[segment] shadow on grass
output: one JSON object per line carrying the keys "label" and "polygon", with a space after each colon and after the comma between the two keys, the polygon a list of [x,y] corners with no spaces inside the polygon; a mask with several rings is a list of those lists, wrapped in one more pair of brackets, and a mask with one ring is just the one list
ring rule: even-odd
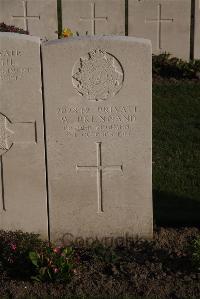
{"label": "shadow on grass", "polygon": [[200,226],[200,202],[194,199],[183,197],[178,196],[172,193],[165,192],[163,191],[153,190],[153,195],[154,215],[155,223],[160,226],[160,225],[175,226],[173,227],[182,226]]}

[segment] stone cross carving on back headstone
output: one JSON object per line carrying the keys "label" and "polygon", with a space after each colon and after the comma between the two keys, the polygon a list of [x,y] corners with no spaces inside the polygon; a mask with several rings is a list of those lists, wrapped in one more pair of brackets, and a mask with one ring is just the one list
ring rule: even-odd
{"label": "stone cross carving on back headstone", "polygon": [[106,21],[106,22],[108,21],[108,17],[96,17],[96,10],[95,3],[91,3],[91,16],[90,18],[82,17],[81,16],[80,21],[90,21],[91,23],[91,34],[94,35],[96,34],[96,21]]}
{"label": "stone cross carving on back headstone", "polygon": [[22,28],[26,31],[29,31],[29,25],[28,23],[29,19],[35,19],[40,20],[40,16],[32,16],[28,15],[27,1],[25,0],[23,0],[23,16],[12,16],[13,19],[23,19],[24,21],[24,28]]}
{"label": "stone cross carving on back headstone", "polygon": [[157,9],[157,18],[155,19],[149,19],[145,18],[145,23],[157,23],[157,46],[160,51],[162,48],[161,38],[162,30],[162,23],[172,23],[174,21],[173,18],[162,18],[162,5],[160,4],[158,4]]}
{"label": "stone cross carving on back headstone", "polygon": [[21,143],[37,143],[37,131],[36,122],[30,122],[12,123],[6,116],[1,113],[0,114],[0,175],[1,195],[2,207],[5,212],[6,210],[5,194],[4,181],[4,163],[3,158],[4,154],[8,152],[13,146],[14,144]]}
{"label": "stone cross carving on back headstone", "polygon": [[93,172],[93,171],[97,173],[97,190],[98,208],[98,213],[104,212],[103,211],[103,206],[102,187],[102,178],[103,172],[110,171],[118,171],[123,172],[123,165],[113,165],[103,166],[102,161],[102,152],[101,147],[102,143],[100,142],[96,142],[97,158],[97,165],[85,166],[81,166],[77,165],[76,168],[77,171],[89,171]]}

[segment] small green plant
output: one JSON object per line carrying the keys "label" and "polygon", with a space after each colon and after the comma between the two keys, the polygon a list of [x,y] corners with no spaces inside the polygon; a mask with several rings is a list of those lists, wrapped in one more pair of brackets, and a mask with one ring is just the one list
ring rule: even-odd
{"label": "small green plant", "polygon": [[192,263],[197,270],[200,270],[200,237],[199,237],[195,239],[192,243],[191,247],[192,259]]}
{"label": "small green plant", "polygon": [[28,254],[31,261],[35,268],[35,275],[31,277],[34,280],[42,282],[46,281],[59,282],[65,282],[70,280],[73,271],[75,271],[74,266],[74,250],[70,247],[53,247],[50,245],[45,248],[44,250],[40,251],[32,251]]}
{"label": "small green plant", "polygon": [[[83,35],[82,36],[84,35],[82,34],[81,34],[77,31],[76,30],[76,35],[79,36]],[[89,34],[89,32],[87,30],[85,33],[85,36],[88,36]]]}
{"label": "small green plant", "polygon": [[34,234],[24,233],[20,231],[12,232],[5,232],[0,230],[0,272],[6,274],[6,276],[19,279],[32,279],[37,281],[66,282],[71,278],[72,274],[76,273],[75,265],[79,262],[77,255],[71,247],[56,247],[40,239],[38,234]]}
{"label": "small green plant", "polygon": [[119,256],[116,253],[113,248],[106,247],[101,244],[97,245],[99,246],[94,247],[93,251],[94,253],[94,257],[99,259],[99,260],[103,261],[107,263],[113,264],[117,262],[119,260]]}

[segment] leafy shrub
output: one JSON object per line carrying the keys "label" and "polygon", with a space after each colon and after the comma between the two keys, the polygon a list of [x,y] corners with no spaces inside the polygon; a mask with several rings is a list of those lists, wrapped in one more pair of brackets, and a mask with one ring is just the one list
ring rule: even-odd
{"label": "leafy shrub", "polygon": [[44,246],[44,242],[42,242],[37,234],[31,234],[20,232],[22,231],[10,232],[0,231],[0,270],[4,272],[8,275],[12,277],[26,277],[30,276],[33,270],[32,264],[28,258],[28,255],[31,250],[36,250],[40,249]]}
{"label": "leafy shrub", "polygon": [[198,270],[200,270],[200,237],[197,238],[193,241],[191,246],[192,260],[193,266]]}
{"label": "leafy shrub", "polygon": [[40,251],[30,252],[29,257],[35,267],[35,275],[31,277],[33,280],[40,281],[49,281],[64,282],[69,281],[73,272],[74,268],[74,250],[70,247],[57,247],[53,248],[52,246],[47,246],[44,250]]}
{"label": "leafy shrub", "polygon": [[200,60],[195,60],[187,62],[180,59],[179,58],[171,57],[171,55],[167,53],[162,53],[164,54],[157,55],[153,55],[152,61],[153,67],[153,75],[161,76],[162,77],[166,78],[187,79],[200,79]]}
{"label": "leafy shrub", "polygon": [[69,280],[74,272],[75,256],[73,249],[69,247],[54,247],[53,245],[39,239],[39,235],[35,234],[24,233],[20,231],[10,232],[0,231],[0,271],[10,277],[20,279],[33,279],[39,281],[65,282]]}
{"label": "leafy shrub", "polygon": [[7,25],[4,23],[0,23],[0,32],[10,32],[24,34],[29,34],[28,31],[26,31],[24,30],[11,25]]}

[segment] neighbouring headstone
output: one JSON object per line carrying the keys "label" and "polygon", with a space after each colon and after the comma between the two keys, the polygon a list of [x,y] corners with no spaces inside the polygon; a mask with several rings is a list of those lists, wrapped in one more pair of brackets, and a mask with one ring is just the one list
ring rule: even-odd
{"label": "neighbouring headstone", "polygon": [[74,34],[83,35],[97,35],[101,34],[118,35],[125,35],[125,5],[124,0],[66,0],[62,0],[62,20],[63,28],[67,27],[71,29]]}
{"label": "neighbouring headstone", "polygon": [[200,59],[200,0],[195,0],[195,24],[194,33],[195,31],[194,38],[194,58],[196,59]]}
{"label": "neighbouring headstone", "polygon": [[57,0],[0,0],[0,22],[4,22],[8,25],[14,25],[25,30],[25,31],[29,31],[30,35],[38,36],[44,40],[48,39],[56,39],[58,36],[57,32],[58,28],[57,15]]}
{"label": "neighbouring headstone", "polygon": [[47,204],[45,170],[44,133],[43,124],[43,107],[41,85],[40,38],[32,37],[26,35],[10,33],[0,33],[0,229],[9,230],[23,230],[23,231],[40,233],[43,237],[47,237]]}
{"label": "neighbouring headstone", "polygon": [[174,56],[188,60],[190,57],[190,34],[191,12],[191,1],[187,0],[130,0],[128,10],[129,17],[128,26],[128,35],[133,36],[147,38],[152,41],[153,54],[159,54],[165,52],[172,54]]}
{"label": "neighbouring headstone", "polygon": [[61,41],[55,41],[44,43],[42,47],[43,61],[46,126],[49,188],[50,228],[52,239],[66,241],[67,237],[74,238],[91,238],[116,237],[128,235],[133,236],[152,237],[152,197],[151,174],[151,50],[150,41],[128,37],[76,37]]}

